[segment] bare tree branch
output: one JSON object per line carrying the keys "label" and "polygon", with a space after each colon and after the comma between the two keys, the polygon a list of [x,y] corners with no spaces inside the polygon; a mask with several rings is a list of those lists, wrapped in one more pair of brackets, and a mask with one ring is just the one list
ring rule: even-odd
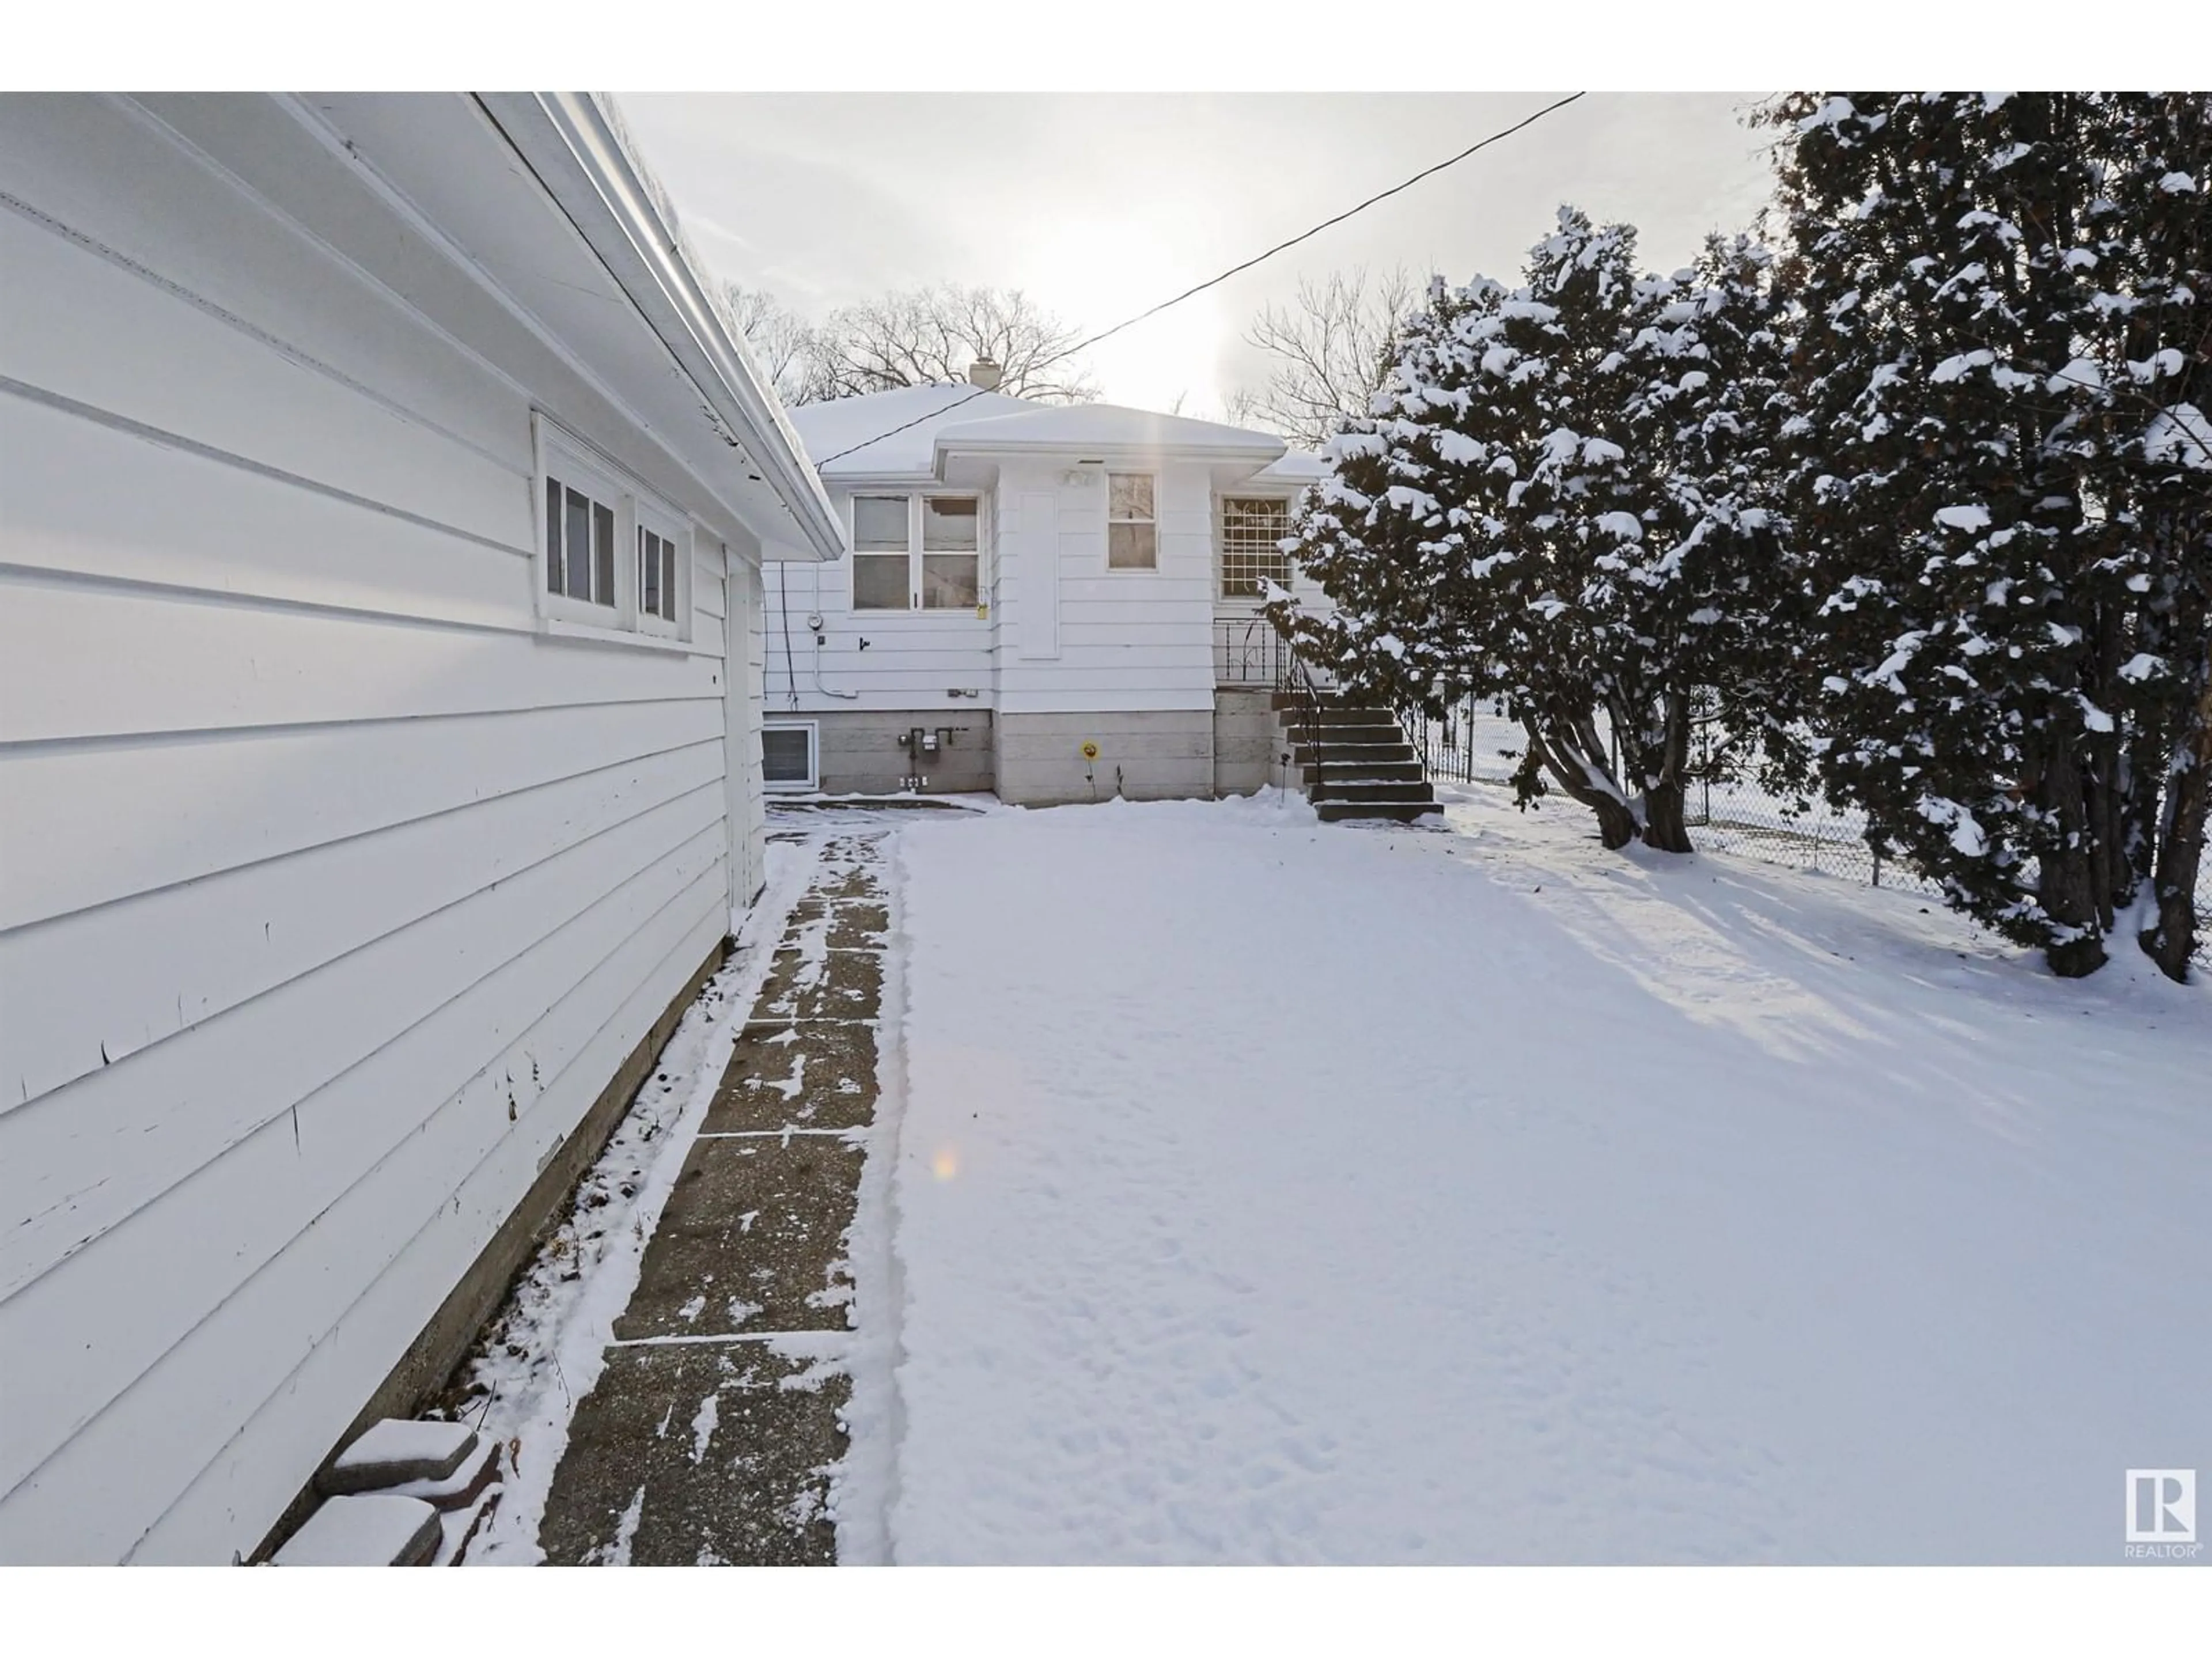
{"label": "bare tree branch", "polygon": [[860,395],[907,386],[963,381],[972,362],[986,356],[1000,364],[1002,392],[1046,402],[1080,403],[1095,400],[1101,393],[1086,372],[1075,363],[1053,362],[1080,337],[1079,332],[1036,305],[1021,290],[949,286],[893,293],[878,301],[840,309],[815,332],[826,397]]}
{"label": "bare tree branch", "polygon": [[1239,387],[1229,390],[1222,397],[1220,420],[1225,424],[1241,427],[1265,426],[1268,420],[1261,410],[1259,396],[1249,389]]}
{"label": "bare tree branch", "polygon": [[820,349],[815,329],[798,315],[787,310],[769,292],[728,283],[725,291],[730,313],[780,399],[789,406],[822,400],[823,382],[819,368]]}
{"label": "bare tree branch", "polygon": [[1018,290],[948,286],[892,293],[877,301],[840,309],[817,325],[785,308],[770,293],[732,283],[725,290],[729,313],[782,401],[793,406],[910,386],[963,382],[973,361],[988,356],[1002,366],[1001,392],[1040,401],[1075,403],[1096,400],[1100,391],[1079,363],[1053,362],[1080,337]]}
{"label": "bare tree branch", "polygon": [[1325,281],[1302,280],[1293,301],[1264,307],[1245,337],[1273,360],[1273,368],[1262,387],[1231,393],[1226,402],[1244,417],[1278,432],[1297,446],[1317,449],[1348,420],[1367,416],[1370,398],[1382,382],[1396,325],[1417,303],[1419,289],[1403,266],[1376,276],[1363,267],[1330,275]]}

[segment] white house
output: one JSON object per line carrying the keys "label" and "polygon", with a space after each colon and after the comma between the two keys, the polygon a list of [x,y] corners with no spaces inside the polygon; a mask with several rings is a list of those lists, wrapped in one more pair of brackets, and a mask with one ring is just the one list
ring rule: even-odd
{"label": "white house", "polygon": [[1281,541],[1294,499],[1320,465],[1269,434],[1109,404],[1047,405],[999,393],[989,366],[978,365],[974,386],[923,386],[801,408],[791,414],[853,538],[850,561],[768,574],[765,748],[769,786],[845,793],[987,790],[1023,804],[1249,793],[1267,782],[1277,732],[1267,701],[1274,665],[1273,636],[1258,614],[1261,580],[1288,579]]}
{"label": "white house", "polygon": [[357,1419],[410,1407],[441,1382],[628,1099],[763,880],[759,744],[762,561],[839,558],[843,532],[793,434],[714,307],[607,109],[582,94],[0,96],[0,1561],[223,1561],[253,1556]]}

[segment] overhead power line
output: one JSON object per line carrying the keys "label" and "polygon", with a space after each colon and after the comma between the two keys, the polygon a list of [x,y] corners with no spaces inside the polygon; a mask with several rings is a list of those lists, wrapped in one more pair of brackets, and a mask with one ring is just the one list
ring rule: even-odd
{"label": "overhead power line", "polygon": [[[1187,289],[1030,366],[1033,371],[1048,368],[1230,279],[1449,168],[1587,95],[1587,92],[1578,92],[1559,100],[1349,208]],[[981,395],[989,388],[977,387],[951,402],[850,446],[816,463],[817,469],[923,422],[936,419]]]}

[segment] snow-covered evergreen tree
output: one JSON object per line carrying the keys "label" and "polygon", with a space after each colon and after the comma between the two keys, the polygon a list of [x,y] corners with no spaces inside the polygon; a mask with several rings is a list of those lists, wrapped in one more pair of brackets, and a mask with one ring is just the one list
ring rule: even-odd
{"label": "snow-covered evergreen tree", "polygon": [[1458,290],[1433,283],[1427,307],[1401,325],[1393,370],[1366,420],[1354,422],[1330,447],[1335,469],[1300,524],[1300,561],[1337,605],[1322,619],[1276,610],[1308,650],[1364,693],[1435,709],[1468,692],[1499,698],[1528,739],[1516,784],[1523,804],[1554,787],[1595,812],[1604,843],[1690,849],[1683,814],[1693,709],[1701,697],[1719,702],[1723,730],[1756,735],[1760,722],[1741,715],[1751,678],[1769,663],[1766,586],[1779,578],[1773,520],[1758,498],[1768,478],[1764,407],[1778,370],[1761,252],[1747,244],[1711,244],[1698,268],[1665,280],[1637,274],[1633,231],[1562,209],[1556,232],[1534,246],[1518,289],[1481,278]]}
{"label": "snow-covered evergreen tree", "polygon": [[[1875,845],[1901,852],[1940,884],[1954,904],[2014,939],[2044,947],[2056,972],[2078,975],[2103,963],[2104,939],[2154,869],[2193,870],[2203,833],[2203,754],[2189,755],[2187,690],[2204,678],[2205,471],[2181,439],[2199,416],[2204,346],[2203,99],[1802,94],[1776,100],[1765,118],[1784,131],[1780,194],[1791,244],[1783,283],[1797,322],[1789,389],[1793,514],[1807,566],[1825,779],[1837,799],[1865,809]],[[2154,952],[2170,973],[2188,953],[2163,914]]]}
{"label": "snow-covered evergreen tree", "polygon": [[2139,942],[2171,978],[2184,979],[2198,934],[2194,902],[2212,809],[2212,94],[2108,95],[2094,100],[2094,134],[2112,231],[2104,236],[2091,313],[2106,325],[2095,337],[2104,458],[2099,482],[2137,556],[2127,568],[2135,629],[2118,674],[2131,692],[2132,740],[2122,752],[2130,815],[2124,828],[2130,866],[2151,878],[2151,897]]}
{"label": "snow-covered evergreen tree", "polygon": [[[1703,702],[1708,764],[1738,771],[1756,754],[1776,773],[1801,771],[1797,655],[1790,626],[1790,564],[1776,498],[1774,399],[1784,367],[1765,250],[1748,240],[1712,238],[1692,270],[1642,284],[1626,357],[1631,380],[1625,441],[1637,477],[1641,535],[1620,555],[1622,594],[1600,648],[1626,679],[1629,695],[1607,700],[1645,802],[1647,843],[1688,850],[1682,819],[1692,696]],[[1630,724],[1638,708],[1662,719],[1639,732]]]}

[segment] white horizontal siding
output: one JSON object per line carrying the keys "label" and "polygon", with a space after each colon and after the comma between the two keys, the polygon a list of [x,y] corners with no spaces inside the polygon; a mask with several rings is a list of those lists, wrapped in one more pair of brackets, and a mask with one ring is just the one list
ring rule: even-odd
{"label": "white horizontal siding", "polygon": [[[1009,467],[1001,474],[1000,498],[1022,502],[1024,557],[1009,561],[1000,620],[1019,642],[1036,634],[1050,641],[1049,655],[1035,656],[1023,645],[1000,658],[998,707],[1009,714],[1210,709],[1213,679],[1211,644],[1212,571],[1210,473],[1202,465],[1170,462],[1156,469],[1159,567],[1154,571],[1109,570],[1107,565],[1106,490],[1102,477],[1084,482],[1033,464]],[[1041,577],[1055,605],[1051,628],[1036,630],[1026,608]],[[1049,547],[1032,541],[1028,521],[1054,502]]]}
{"label": "white horizontal siding", "polygon": [[[285,982],[241,1007],[199,1022],[131,1057],[13,1108],[0,1120],[0,1176],[9,1230],[0,1248],[0,1296],[11,1296],[256,1132],[283,1120],[325,1085],[375,1058],[391,1043],[595,902],[612,875],[667,857],[720,814],[711,792],[694,789],[425,918]],[[176,937],[143,942],[157,958],[197,955],[196,941]]]}
{"label": "white horizontal siding", "polygon": [[746,562],[732,566],[729,580],[733,616],[732,676],[742,676],[741,696],[730,716],[731,744],[738,773],[733,797],[738,804],[733,821],[740,829],[743,867],[732,900],[732,933],[737,932],[736,909],[750,902],[765,881],[766,826],[760,732],[765,709],[764,580],[763,567]]}
{"label": "white horizontal siding", "polygon": [[1006,714],[1091,714],[1200,711],[1210,706],[1211,680],[1202,696],[1193,689],[1163,686],[1148,680],[1137,684],[1043,688],[1034,690],[1006,690],[1001,696],[1001,710]]}
{"label": "white horizontal siding", "polygon": [[1186,624],[1194,605],[1211,612],[1211,585],[1205,573],[1166,568],[1158,574],[1147,572],[1106,572],[1102,562],[1092,563],[1086,551],[1073,553],[1064,550],[1060,564],[1060,597],[1063,622],[1077,620],[1091,607],[1139,607],[1152,617]]}
{"label": "white horizontal siding", "polygon": [[[148,273],[150,281],[240,325],[302,361],[319,365],[390,406],[497,458],[510,447],[513,404],[523,389],[453,337],[426,335],[422,319],[390,288],[335,275],[332,248],[184,146],[127,100],[9,100],[0,106],[0,188],[80,239]],[[161,101],[253,124],[266,162],[295,183],[306,173],[318,175],[309,188],[328,235],[358,234],[374,221],[374,244],[385,259],[403,258],[408,276],[398,291],[465,288],[413,229],[370,205],[339,156],[306,155],[295,123],[267,100],[185,96]],[[505,313],[479,289],[470,314],[479,331],[497,325]]]}
{"label": "white horizontal siding", "polygon": [[1130,620],[1102,621],[1087,614],[1073,616],[1061,623],[1061,638],[1070,650],[1114,649],[1160,653],[1170,659],[1176,653],[1188,653],[1192,646],[1191,629],[1186,621],[1159,621],[1142,614]]}
{"label": "white horizontal siding", "polygon": [[[25,571],[76,573],[132,583],[509,630],[529,628],[537,565],[526,549],[504,550],[240,466],[217,456],[165,443],[72,411],[0,390],[0,450],[8,455],[6,563]],[[527,495],[508,503],[511,531],[528,535]]]}
{"label": "white horizontal siding", "polygon": [[1091,689],[1152,684],[1183,690],[1200,685],[1210,692],[1214,679],[1211,653],[1182,644],[1172,647],[1067,647],[1052,673],[1038,674],[1030,671],[1030,665],[1010,665],[1003,675],[1003,692],[1009,695],[1052,688]]}
{"label": "white horizontal siding", "polygon": [[692,577],[694,610],[698,616],[720,621],[726,617],[727,607],[721,554],[718,545],[708,544],[702,538],[695,546]]}
{"label": "white horizontal siding", "polygon": [[749,697],[751,619],[757,609],[749,603],[747,563],[736,554],[731,554],[722,588],[732,613],[725,621],[725,638],[729,641],[731,659],[725,691],[724,778],[726,808],[732,830],[726,899],[731,933],[735,934],[755,890],[753,825],[762,815],[758,750],[759,705]]}
{"label": "white horizontal siding", "polygon": [[[397,619],[277,611],[231,601],[117,589],[33,575],[0,576],[0,740],[10,743],[532,709],[564,703],[720,696],[720,661],[705,656],[563,642],[550,649],[527,632],[482,631]],[[99,640],[100,653],[39,651],[40,642],[60,639]],[[160,678],[166,695],[147,697],[143,678]],[[137,674],[114,674],[112,661],[137,664]]]}
{"label": "white horizontal siding", "polygon": [[[981,706],[1028,713],[1210,710],[1215,679],[1213,626],[1217,605],[1213,485],[1208,466],[1170,461],[1158,468],[1158,569],[1146,572],[1110,570],[1106,564],[1106,489],[1095,474],[1084,483],[1062,467],[1030,460],[1005,465],[991,501],[992,558],[984,580],[994,601],[988,623],[949,613],[854,612],[850,604],[851,565],[769,568],[766,696],[769,714],[941,707],[949,690],[978,690]],[[804,619],[814,612],[824,618],[820,645]],[[789,672],[786,665],[784,580],[788,580]],[[796,684],[796,711],[787,690]]]}
{"label": "white horizontal siding", "polygon": [[[0,1426],[0,1559],[223,1559],[255,1544],[729,924],[732,877],[721,549],[694,550],[694,653],[543,639],[533,619],[532,398],[163,131],[116,105],[103,119],[61,119],[35,99],[0,110],[0,252],[9,283],[0,313],[0,1350],[10,1357]],[[642,434],[583,431],[623,453]]]}
{"label": "white horizontal siding", "polygon": [[[793,712],[790,693],[796,685],[798,711],[903,708],[943,702],[949,686],[981,690],[980,706],[988,707],[994,678],[994,621],[969,611],[854,611],[852,601],[852,562],[850,556],[829,565],[774,563],[764,566],[765,706],[770,714]],[[832,496],[841,515],[849,515],[849,491]],[[811,614],[823,617],[821,644],[805,622]],[[986,557],[981,592],[989,593],[992,573]]]}
{"label": "white horizontal siding", "polygon": [[[653,805],[720,781],[724,769],[719,731],[704,740],[416,820],[380,834],[331,842],[295,856],[223,872],[0,934],[0,1002],[11,1016],[0,1031],[0,1077],[7,1079],[6,1098],[0,1098],[0,1146],[11,1107],[128,1056],[473,896],[490,882],[508,880]],[[146,939],[191,941],[190,958],[171,961],[141,949]]]}
{"label": "white horizontal siding", "polygon": [[[721,709],[710,700],[685,698],[295,726],[33,748],[6,756],[10,787],[0,792],[0,928],[10,928],[402,825],[710,739],[721,732]],[[25,1094],[0,1072],[0,1111]]]}
{"label": "white horizontal siding", "polygon": [[9,377],[126,420],[176,434],[274,469],[525,550],[531,545],[529,450],[514,447],[503,464],[417,421],[410,420],[176,295],[13,212],[0,212],[0,264],[9,270],[8,303],[0,308],[0,357]]}
{"label": "white horizontal siding", "polygon": [[[6,1301],[0,1304],[0,1348],[41,1357],[24,1378],[12,1377],[0,1443],[0,1492],[13,1486],[299,1237],[307,1225],[412,1139],[448,1100],[485,1135],[497,1136],[568,1066],[581,1039],[547,1022],[547,1010],[677,896],[723,876],[720,801],[693,796],[664,811],[659,835],[629,836],[623,854],[640,867],[627,881],[573,914],[556,908],[545,932],[518,941],[511,921],[492,917],[503,959],[464,962],[422,995],[374,1006],[377,1045],[323,1082],[300,1088],[301,1065],[270,1067],[270,1081],[232,1075],[244,1102],[229,1112],[222,1144],[204,1134],[194,1146],[139,1124],[140,1148],[116,1131],[112,1098],[84,1105],[111,1109],[75,1143],[80,1171],[113,1170],[64,1213],[71,1225],[22,1229],[45,1255],[61,1245],[71,1253],[24,1285],[22,1255],[9,1249]],[[240,1011],[204,1028],[235,1027],[232,1051],[283,1045],[323,1054],[354,1037],[355,1027],[295,1026],[289,1009],[274,1005]],[[80,1111],[66,1090],[20,1115],[28,1131]],[[497,1054],[535,1032],[515,1073],[486,1069]],[[448,1177],[427,1194],[392,1196],[426,1211],[453,1190]],[[56,1136],[24,1134],[6,1139],[51,1158]],[[683,929],[723,908],[720,891],[682,917]],[[179,1115],[203,1116],[204,1102],[186,1098],[174,1108]],[[434,958],[428,949],[402,955],[425,973]],[[584,1023],[586,1036],[607,1011]],[[289,1313],[313,1316],[313,1304]]]}
{"label": "white horizontal siding", "polygon": [[[279,1346],[264,1341],[252,1356],[264,1370],[297,1355],[295,1368],[246,1416],[230,1441],[135,1548],[131,1559],[150,1563],[202,1559],[199,1539],[245,1530],[292,1495],[271,1473],[286,1464],[311,1463],[328,1445],[329,1431],[308,1403],[346,1388],[424,1323],[449,1284],[448,1262],[506,1217],[514,1191],[525,1188],[590,1099],[578,1080],[610,1074],[684,982],[674,964],[701,960],[722,933],[720,905],[681,935],[672,931],[683,916],[718,893],[720,871],[669,905],[629,951],[577,986],[569,1002],[551,1011],[549,1024],[606,1004],[627,983],[637,987],[592,1037],[539,1108],[540,1122],[526,1117],[460,1178],[458,1188],[370,1277],[353,1275],[368,1286],[318,1342]],[[258,1282],[219,1311],[205,1336],[174,1351],[173,1370],[162,1387],[219,1398],[218,1421],[237,1417],[246,1396],[222,1361],[226,1346],[252,1344],[266,1328],[267,1311],[285,1287]],[[394,1232],[374,1191],[316,1227],[315,1249],[288,1251],[276,1265],[296,1275],[343,1269],[356,1238],[389,1239]],[[160,1423],[135,1406],[136,1395],[87,1432],[94,1445],[147,1442],[161,1434]],[[408,1190],[420,1192],[422,1165],[406,1172]],[[656,975],[645,975],[646,963],[666,963]],[[424,1156],[434,1161],[444,1149],[427,1146]]]}
{"label": "white horizontal siding", "polygon": [[[684,981],[678,962],[702,957],[720,934],[723,873],[717,863],[638,930],[635,947],[579,981],[574,963],[562,963],[544,978],[573,988],[513,1049],[574,1030],[584,1039],[537,1111],[507,1122],[503,1098],[455,1099],[206,1318],[0,1504],[0,1553],[11,1559],[208,1559],[210,1539],[253,1540],[312,1469],[349,1413],[331,1421],[330,1401],[352,1396],[388,1366],[450,1290],[457,1267],[481,1247],[609,1075]],[[211,1514],[170,1507],[195,1487],[231,1496]],[[595,1028],[591,1017],[604,1007],[612,1014]]]}

